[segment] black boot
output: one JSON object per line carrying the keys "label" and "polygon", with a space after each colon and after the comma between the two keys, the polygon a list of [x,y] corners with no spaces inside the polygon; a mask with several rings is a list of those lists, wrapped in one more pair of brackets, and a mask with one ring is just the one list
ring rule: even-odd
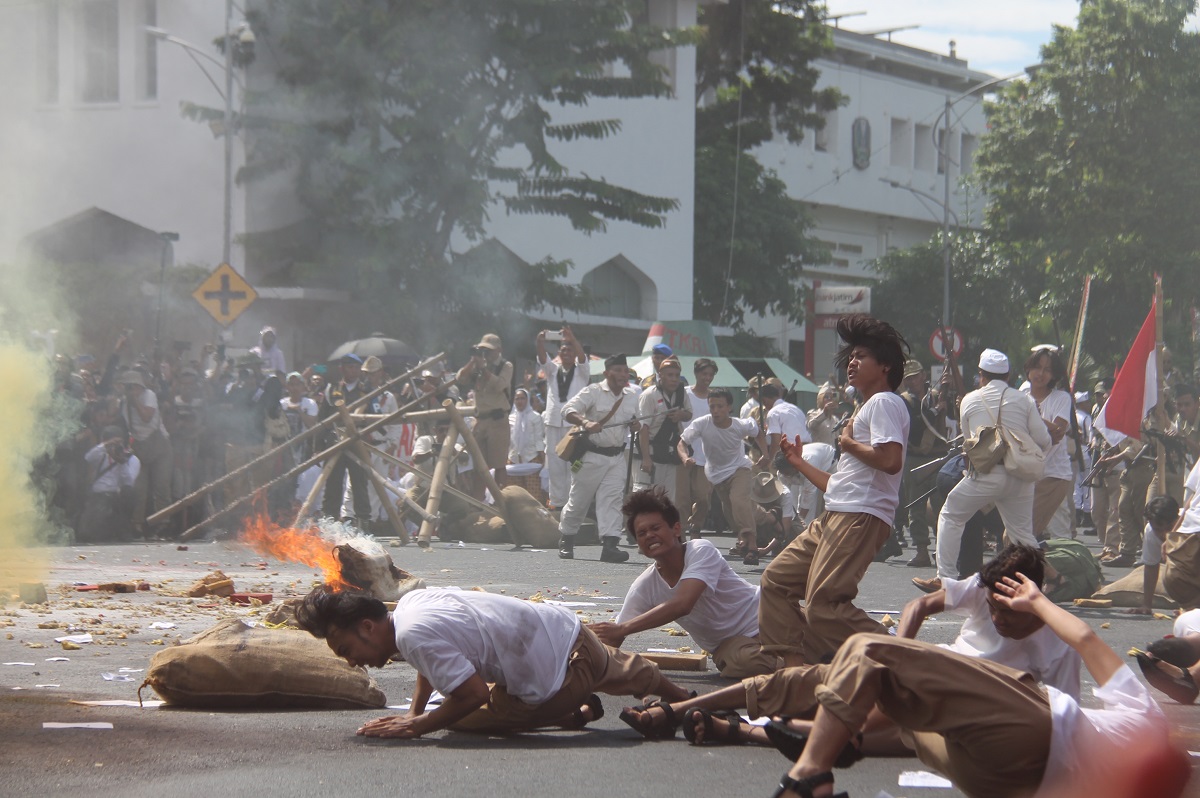
{"label": "black boot", "polygon": [[629,553],[618,548],[619,537],[604,537],[602,550],[600,558],[601,562],[623,563],[629,559]]}
{"label": "black boot", "polygon": [[566,536],[560,536],[558,557],[561,559],[574,559],[574,551],[573,536]]}

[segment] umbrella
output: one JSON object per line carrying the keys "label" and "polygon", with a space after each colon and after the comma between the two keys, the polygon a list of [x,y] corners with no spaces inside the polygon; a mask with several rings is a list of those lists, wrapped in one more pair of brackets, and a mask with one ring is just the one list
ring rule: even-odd
{"label": "umbrella", "polygon": [[386,337],[380,332],[374,332],[369,337],[345,342],[336,348],[329,356],[327,360],[333,362],[348,354],[354,354],[364,359],[372,355],[378,357],[388,366],[408,362],[414,363],[419,361],[419,354],[407,344],[397,339]]}

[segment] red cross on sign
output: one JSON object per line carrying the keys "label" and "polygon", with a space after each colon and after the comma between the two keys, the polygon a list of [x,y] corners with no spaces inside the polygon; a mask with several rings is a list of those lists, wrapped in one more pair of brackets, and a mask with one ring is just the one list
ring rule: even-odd
{"label": "red cross on sign", "polygon": [[948,341],[954,357],[961,356],[964,346],[964,341],[960,332],[954,328],[946,328],[944,333],[940,330],[935,329],[930,338],[929,343],[930,349],[934,357],[941,361],[946,361],[947,357],[946,350],[946,342]]}
{"label": "red cross on sign", "polygon": [[245,279],[228,264],[220,264],[192,294],[199,304],[222,326],[228,326],[255,301],[258,295]]}

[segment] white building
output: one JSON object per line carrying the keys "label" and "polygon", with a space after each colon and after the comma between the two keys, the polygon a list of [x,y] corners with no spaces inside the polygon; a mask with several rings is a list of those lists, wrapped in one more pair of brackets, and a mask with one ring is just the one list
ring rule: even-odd
{"label": "white building", "polygon": [[[833,29],[834,52],[815,63],[822,73],[818,87],[837,87],[849,102],[827,115],[824,129],[810,132],[799,146],[778,138],[755,153],[764,165],[777,171],[792,197],[810,204],[815,236],[825,243],[832,256],[830,263],[805,266],[811,280],[820,285],[866,285],[873,276],[868,264],[890,251],[925,243],[941,226],[946,195],[944,165],[934,141],[942,141],[941,120],[947,99],[954,103],[948,148],[950,187],[948,202],[954,218],[964,225],[979,224],[984,199],[964,186],[961,179],[971,174],[974,154],[987,125],[978,95],[959,98],[981,84],[993,82],[993,76],[969,69],[967,62],[952,54],[942,55],[839,29]],[[828,374],[837,339],[831,329],[822,329],[827,322],[811,308],[805,326],[798,329],[779,317],[749,319],[749,327],[772,339],[794,365],[802,365],[819,383]],[[941,305],[941,285],[930,286],[930,302]]]}

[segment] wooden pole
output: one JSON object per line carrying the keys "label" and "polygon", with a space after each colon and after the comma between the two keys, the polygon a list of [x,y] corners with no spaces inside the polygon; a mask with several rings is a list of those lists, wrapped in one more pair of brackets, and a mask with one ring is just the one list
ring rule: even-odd
{"label": "wooden pole", "polygon": [[341,455],[337,454],[327,460],[301,506],[297,514],[294,526],[299,526],[305,517],[307,517],[317,497],[321,492]]}
{"label": "wooden pole", "polygon": [[[454,496],[458,499],[465,502],[482,511],[501,518],[503,515],[498,508],[481,501],[447,484],[444,488],[445,493]],[[425,480],[432,481],[432,475],[387,453],[373,448],[373,452],[382,456],[394,465],[407,473],[412,473]]]}
{"label": "wooden pole", "polygon": [[[403,490],[394,486],[389,482],[385,480],[383,483],[389,492],[405,503],[405,505],[414,511],[423,519],[425,518],[425,509],[411,500]],[[349,457],[357,463],[365,468],[373,468],[372,465],[363,461],[353,452],[348,451],[343,454]]]}
{"label": "wooden pole", "polygon": [[[427,515],[437,519],[440,508],[443,492],[448,475],[450,465],[455,456],[455,445],[458,435],[457,430],[451,429],[444,440],[436,462],[429,491],[426,508]],[[431,536],[434,530],[434,524],[428,516],[421,524],[417,543],[421,547],[427,550],[430,546]]]}
{"label": "wooden pole", "polygon": [[387,483],[370,465],[370,453],[367,446],[359,436],[348,409],[344,404],[337,408],[345,426],[344,433],[352,439],[351,449],[356,454],[358,459],[367,463],[365,470],[367,476],[373,485],[393,528],[403,545],[407,545],[409,538],[407,530],[394,503],[388,500],[387,496],[388,492]]}
{"label": "wooden pole", "polygon": [[[1164,402],[1164,392],[1165,376],[1163,370],[1164,331],[1163,316],[1163,289],[1161,276],[1155,275],[1155,328],[1156,398],[1155,415],[1159,423],[1159,431],[1165,433],[1169,422],[1167,418]],[[1157,484],[1156,495],[1167,495],[1166,474],[1167,451],[1160,440],[1157,446],[1156,480]]]}
{"label": "wooden pole", "polygon": [[[146,518],[148,524],[156,523],[200,499],[205,495],[278,453],[331,428],[335,423],[337,416],[333,415],[321,421],[263,454],[255,459],[211,482]],[[391,386],[444,357],[443,352],[422,362],[404,374],[395,378],[379,388],[360,397],[349,404],[351,408],[359,407]],[[422,397],[397,411],[398,413],[426,399]],[[396,416],[382,417],[379,423],[385,418],[390,420]]]}
{"label": "wooden pole", "polygon": [[463,416],[451,400],[446,400],[442,405],[449,414],[452,422],[462,437],[468,452],[472,457],[475,470],[491,492],[496,503],[503,513],[504,505],[504,497],[498,484],[488,469],[486,460],[472,432],[466,423]]}

